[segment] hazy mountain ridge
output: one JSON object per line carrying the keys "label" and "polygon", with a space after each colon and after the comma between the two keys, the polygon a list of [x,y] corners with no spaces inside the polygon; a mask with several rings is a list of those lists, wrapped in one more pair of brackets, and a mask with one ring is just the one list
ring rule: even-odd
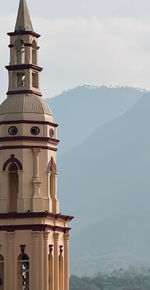
{"label": "hazy mountain ridge", "polygon": [[145,94],[140,98],[138,97],[136,102],[126,110],[126,112],[120,116],[120,112],[114,119],[109,121],[95,129],[92,134],[79,145],[58,157],[59,185],[58,189],[62,212],[75,215],[76,219],[72,224],[73,227],[71,245],[71,269],[72,273],[93,273],[100,270],[112,268],[114,266],[122,266],[131,263],[149,263],[150,259],[148,252],[150,239],[149,230],[149,222],[150,214],[149,210],[150,198],[150,184],[149,180],[150,172],[150,132],[149,128],[150,120],[150,94]]}
{"label": "hazy mountain ridge", "polygon": [[66,91],[59,95],[53,98],[47,99],[47,101],[54,114],[54,121],[59,123],[58,132],[58,137],[61,141],[59,149],[59,152],[65,151],[65,152],[79,144],[80,144],[89,136],[94,132],[94,130],[104,123],[109,121],[124,113],[140,99],[144,92],[138,89],[125,87],[126,88],[109,88],[104,86],[98,87],[91,87],[85,85]]}

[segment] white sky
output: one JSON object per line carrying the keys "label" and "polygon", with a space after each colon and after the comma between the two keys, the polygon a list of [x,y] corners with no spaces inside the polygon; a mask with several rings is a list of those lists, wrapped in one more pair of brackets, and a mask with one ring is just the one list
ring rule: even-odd
{"label": "white sky", "polygon": [[[41,77],[41,88],[44,97],[50,97],[62,91],[82,84],[97,85],[127,85],[150,89],[149,71],[150,71],[150,0],[42,0],[27,0],[33,24],[35,31],[42,34],[40,41],[40,65],[44,67]],[[0,3],[0,83],[0,100],[4,99],[7,88],[7,73],[3,67],[8,64],[9,58],[9,50],[7,46],[9,43],[9,39],[6,34],[9,31],[13,31],[15,23],[19,0],[7,0]]]}

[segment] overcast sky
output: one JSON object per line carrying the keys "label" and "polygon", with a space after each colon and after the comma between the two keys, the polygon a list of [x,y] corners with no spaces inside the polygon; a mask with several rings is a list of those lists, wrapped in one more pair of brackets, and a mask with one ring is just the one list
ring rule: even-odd
{"label": "overcast sky", "polygon": [[[50,97],[62,91],[82,84],[97,85],[127,85],[150,89],[150,14],[150,0],[42,0],[27,0],[34,28],[34,30],[42,35],[40,42],[40,65],[44,67],[41,77],[41,89],[44,97]],[[9,39],[6,33],[14,29],[19,0],[5,0],[0,3],[0,83],[0,92],[1,100],[5,98],[5,94],[7,90],[7,73],[3,67],[8,64],[9,58],[9,50],[7,46],[9,43]]]}

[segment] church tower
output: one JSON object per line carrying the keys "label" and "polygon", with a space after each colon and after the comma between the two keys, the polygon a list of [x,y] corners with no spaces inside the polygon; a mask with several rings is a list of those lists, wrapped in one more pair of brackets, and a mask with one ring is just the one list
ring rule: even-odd
{"label": "church tower", "polygon": [[70,228],[67,226],[73,217],[60,214],[59,209],[59,202],[57,196],[57,177],[56,156],[58,140],[57,139],[57,125],[53,121],[52,113],[43,98],[40,89],[40,74],[42,70],[38,62],[38,54],[39,50],[38,41],[40,35],[34,32],[27,5],[26,0],[20,0],[18,14],[14,32],[7,33],[10,37],[10,62],[6,69],[8,70],[9,82],[7,97],[0,107],[0,221],[0,290],[69,290],[69,269],[68,254],[69,234]]}

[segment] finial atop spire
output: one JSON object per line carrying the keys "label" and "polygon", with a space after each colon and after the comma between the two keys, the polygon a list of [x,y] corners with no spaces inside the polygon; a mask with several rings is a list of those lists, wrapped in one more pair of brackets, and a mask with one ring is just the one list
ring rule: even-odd
{"label": "finial atop spire", "polygon": [[15,28],[15,32],[30,31],[34,31],[33,28],[29,12],[27,5],[26,0],[20,0],[20,2],[18,12],[16,24]]}

